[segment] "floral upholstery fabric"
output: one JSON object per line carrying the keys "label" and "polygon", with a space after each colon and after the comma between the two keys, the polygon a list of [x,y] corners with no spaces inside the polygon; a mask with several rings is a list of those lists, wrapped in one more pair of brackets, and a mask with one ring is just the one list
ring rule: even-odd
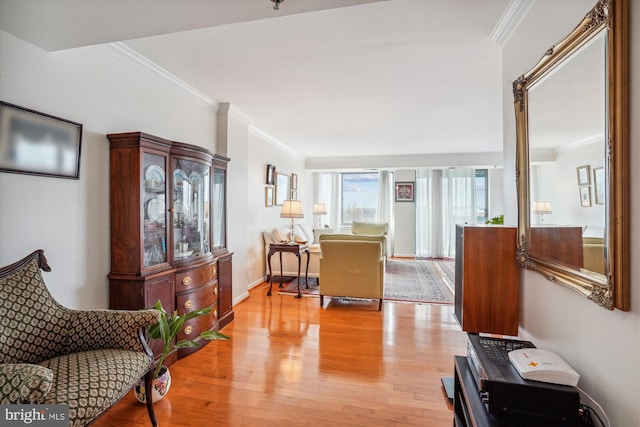
{"label": "floral upholstery fabric", "polygon": [[53,381],[53,372],[49,369],[40,365],[22,364],[0,364],[0,398],[3,403],[30,402],[41,402],[50,389]]}
{"label": "floral upholstery fabric", "polygon": [[149,359],[146,354],[134,351],[105,349],[74,353],[45,361],[41,364],[57,374],[49,392],[44,397],[42,403],[50,404],[61,403],[70,403],[69,412],[70,426],[84,426],[123,397],[140,379],[149,368]]}
{"label": "floral upholstery fabric", "polygon": [[0,403],[13,403],[28,402],[54,404],[64,403],[69,405],[70,426],[85,426],[127,393],[150,368],[152,361],[139,334],[140,329],[155,323],[159,320],[159,312],[155,310],[125,311],[113,310],[73,310],[60,305],[51,295],[45,285],[41,273],[41,265],[36,255],[18,269],[7,272],[7,267],[0,269],[0,368]]}

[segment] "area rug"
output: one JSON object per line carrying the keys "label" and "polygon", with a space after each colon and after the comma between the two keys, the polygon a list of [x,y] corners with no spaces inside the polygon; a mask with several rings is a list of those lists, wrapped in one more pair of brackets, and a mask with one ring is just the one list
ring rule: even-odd
{"label": "area rug", "polygon": [[430,303],[450,304],[454,302],[453,290],[454,286],[454,269],[451,265],[455,261],[445,260],[388,260],[386,265],[385,288],[385,299],[390,300]]}
{"label": "area rug", "polygon": [[[388,260],[386,265],[385,288],[385,299],[388,300],[427,303],[452,304],[454,299],[453,295],[454,283],[454,260]],[[297,294],[297,277],[283,277],[283,288],[278,289],[280,281],[280,276],[274,276],[273,291],[288,295]],[[309,290],[306,286],[303,277],[300,289],[302,296],[318,296],[319,291],[317,278],[309,278]]]}

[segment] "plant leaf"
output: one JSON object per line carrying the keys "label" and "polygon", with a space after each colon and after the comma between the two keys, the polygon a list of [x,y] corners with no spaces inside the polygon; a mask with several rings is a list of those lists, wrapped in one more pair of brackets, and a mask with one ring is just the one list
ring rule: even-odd
{"label": "plant leaf", "polygon": [[205,331],[200,334],[200,337],[207,340],[228,340],[231,338],[230,337],[219,332],[215,331]]}

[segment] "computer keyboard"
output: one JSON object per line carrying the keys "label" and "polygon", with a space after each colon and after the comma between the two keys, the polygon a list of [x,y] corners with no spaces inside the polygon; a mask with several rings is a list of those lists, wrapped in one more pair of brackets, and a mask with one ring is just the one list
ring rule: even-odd
{"label": "computer keyboard", "polygon": [[494,362],[507,364],[510,363],[508,355],[510,351],[525,347],[531,347],[530,342],[523,341],[499,339],[487,338],[482,337],[477,340],[484,350],[487,357]]}

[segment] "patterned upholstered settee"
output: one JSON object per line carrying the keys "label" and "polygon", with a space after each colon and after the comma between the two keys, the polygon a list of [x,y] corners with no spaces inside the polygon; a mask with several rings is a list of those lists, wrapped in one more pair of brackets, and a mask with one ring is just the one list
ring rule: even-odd
{"label": "patterned upholstered settee", "polygon": [[[69,426],[75,427],[87,425],[118,401],[144,376],[147,383],[146,390],[151,391],[153,356],[144,340],[142,332],[146,326],[157,323],[160,313],[154,310],[130,311],[102,310],[73,310],[62,306],[51,296],[42,279],[41,270],[50,271],[41,249],[9,266],[0,269],[0,404],[32,403],[37,404],[69,404]],[[147,405],[152,425],[157,425],[152,404]],[[153,401],[148,394],[147,402]]]}

